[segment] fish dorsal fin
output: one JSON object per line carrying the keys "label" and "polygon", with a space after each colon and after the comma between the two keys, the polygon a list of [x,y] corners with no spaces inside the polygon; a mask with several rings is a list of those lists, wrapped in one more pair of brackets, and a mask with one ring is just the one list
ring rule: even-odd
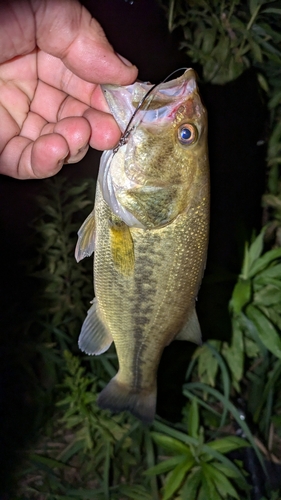
{"label": "fish dorsal fin", "polygon": [[78,341],[78,345],[81,350],[87,354],[94,355],[98,355],[103,353],[108,350],[113,340],[111,334],[107,330],[100,319],[98,313],[97,302],[95,298],[92,305],[88,311],[86,319],[84,320]]}
{"label": "fish dorsal fin", "polygon": [[200,345],[202,344],[201,330],[196,312],[195,307],[194,307],[191,315],[188,320],[185,324],[182,329],[177,335],[174,340],[186,340],[194,343]]}
{"label": "fish dorsal fin", "polygon": [[95,248],[95,215],[93,210],[86,219],[80,228],[78,232],[78,239],[75,250],[75,257],[77,262],[89,256],[94,252]]}
{"label": "fish dorsal fin", "polygon": [[126,276],[130,275],[134,269],[135,258],[134,260],[134,245],[131,233],[129,228],[122,220],[116,221],[114,220],[110,227],[111,252],[114,264],[117,270],[122,274]]}

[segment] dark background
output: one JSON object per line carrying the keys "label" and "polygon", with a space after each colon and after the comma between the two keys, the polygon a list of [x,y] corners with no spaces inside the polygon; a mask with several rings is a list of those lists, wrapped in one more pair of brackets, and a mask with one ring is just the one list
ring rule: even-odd
{"label": "dark background", "polygon": [[[250,238],[254,229],[259,229],[261,222],[261,196],[265,189],[264,147],[256,144],[264,138],[266,117],[265,106],[257,84],[254,72],[250,70],[244,73],[239,79],[224,86],[200,85],[201,93],[209,114],[209,141],[211,180],[211,226],[208,262],[198,301],[198,313],[204,340],[211,338],[227,339],[230,334],[228,304],[235,281],[240,270],[245,240]],[[27,276],[25,261],[33,257],[36,250],[32,246],[33,232],[29,225],[39,211],[34,198],[41,190],[43,181],[19,181],[0,175],[0,314],[1,332],[0,355],[0,493],[5,490],[17,462],[16,451],[25,446],[32,434],[32,423],[36,417],[36,402],[30,400],[28,376],[21,369],[21,340],[18,326],[32,314],[32,298],[36,292],[37,283]],[[194,66],[183,53],[178,51],[180,32],[169,34],[165,14],[155,0],[136,0],[132,3],[121,0],[86,0],[84,4],[102,25],[114,49],[139,67],[139,79],[158,83],[176,68]],[[180,419],[181,397],[181,387],[193,347],[189,342],[173,342],[165,351],[159,368],[158,387],[158,413],[171,421]],[[67,176],[71,182],[97,176],[100,153],[90,149],[87,155],[79,164],[66,166],[60,175]]]}

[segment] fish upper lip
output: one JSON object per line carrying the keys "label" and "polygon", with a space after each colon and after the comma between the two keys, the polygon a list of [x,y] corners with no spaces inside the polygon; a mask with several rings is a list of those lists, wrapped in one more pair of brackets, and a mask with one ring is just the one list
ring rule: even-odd
{"label": "fish upper lip", "polygon": [[116,120],[122,132],[126,132],[128,125],[134,125],[134,116],[143,111],[139,108],[134,108],[132,102],[135,101],[141,103],[143,98],[149,98],[150,91],[155,87],[155,92],[154,97],[158,96],[158,99],[163,100],[163,106],[158,107],[160,109],[166,105],[169,106],[174,101],[178,102],[179,98],[185,98],[192,95],[197,88],[195,71],[190,68],[185,71],[183,75],[173,80],[166,82],[161,82],[155,86],[143,82],[137,83],[123,87],[105,84],[101,86],[103,92],[111,112]]}

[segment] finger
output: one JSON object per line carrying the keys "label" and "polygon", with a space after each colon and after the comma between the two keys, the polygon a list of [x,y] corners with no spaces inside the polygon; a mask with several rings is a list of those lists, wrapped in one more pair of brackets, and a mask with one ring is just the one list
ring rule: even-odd
{"label": "finger", "polygon": [[[35,132],[36,128],[34,122],[36,118],[36,124],[40,124],[39,115],[45,120],[44,125],[48,122],[52,124],[44,129],[47,133],[54,132],[53,125],[56,122],[60,123],[65,118],[72,117],[72,121],[76,119],[77,127],[79,128],[78,116],[84,116],[90,124],[92,131],[89,135],[90,146],[100,150],[109,149],[115,146],[120,137],[120,131],[118,126],[111,114],[91,108],[78,100],[73,98],[43,82],[39,82],[31,107],[32,112],[24,125],[24,135],[34,140],[36,139]],[[101,90],[97,99],[101,101],[98,107],[103,108],[102,103],[103,96]],[[104,108],[108,110],[107,104]],[[40,128],[38,135],[42,132]],[[68,147],[72,148],[70,142]],[[31,114],[33,118],[31,123]]]}
{"label": "finger", "polygon": [[4,149],[6,145],[12,137],[18,135],[20,130],[19,126],[18,125],[15,120],[4,106],[0,102],[0,122],[1,124],[5,124],[5,126],[1,125],[0,142],[0,155]]}
{"label": "finger", "polygon": [[[95,89],[92,96],[82,93],[81,98],[86,100],[82,101],[67,95],[68,93],[59,90],[50,84],[40,81],[39,80],[30,108],[31,112],[41,116],[45,120],[52,123],[69,116],[82,116],[89,106],[92,106],[97,109],[108,113],[109,109],[100,87],[96,87],[91,84],[91,87]],[[75,96],[77,93],[73,88]]]}
{"label": "finger", "polygon": [[91,128],[89,123],[87,119],[83,117],[69,117],[61,120],[55,124],[47,124],[43,129],[41,134],[44,135],[52,133],[59,134],[64,137],[68,145],[69,152],[67,157],[64,163],[74,163],[80,161],[85,155],[87,151],[89,146],[89,142],[91,134]]}
{"label": "finger", "polygon": [[31,111],[41,116],[48,122],[57,122],[58,118],[59,111],[62,104],[66,98],[66,94],[58,89],[39,81],[36,90],[35,94],[32,101],[30,105],[30,111]]}
{"label": "finger", "polygon": [[[48,117],[53,120],[57,118],[58,124],[62,123],[65,118],[71,118],[79,128],[79,117],[84,117],[89,123],[91,128],[91,132],[88,139],[91,146],[92,147],[99,150],[111,149],[118,143],[121,133],[119,128],[115,120],[109,112],[107,112],[108,109],[107,105],[103,108],[107,108],[105,112],[92,108],[69,96],[62,100],[59,109],[56,113],[51,111],[49,105],[48,112]],[[32,103],[32,109],[41,109],[41,114],[43,111],[40,105],[41,99],[36,97],[36,105]],[[48,131],[47,133],[54,131],[54,126],[52,122],[43,129]],[[55,129],[56,132],[62,133],[62,132]],[[72,145],[69,143],[70,149]],[[100,108],[104,107],[101,104]]]}
{"label": "finger", "polygon": [[99,85],[88,82],[76,75],[69,69],[65,65],[60,59],[43,51],[39,51],[37,59],[38,63],[38,74],[40,81],[40,86],[36,92],[38,94],[40,89],[44,90],[46,84],[51,89],[62,91],[66,94],[73,97],[86,104],[94,107],[99,110],[108,112],[109,110],[108,106]]}
{"label": "finger", "polygon": [[98,150],[112,149],[118,142],[120,138],[121,134],[120,130],[114,118],[110,114],[101,112],[91,108],[88,108],[83,116],[88,120],[91,126],[90,146]]}
{"label": "finger", "polygon": [[10,140],[0,157],[0,173],[16,178],[21,179],[45,178],[56,174],[61,169],[65,159],[69,153],[68,145],[64,137],[59,134],[50,134],[41,136],[34,142],[27,138],[18,136]]}
{"label": "finger", "polygon": [[18,0],[0,1],[1,12],[0,21],[1,42],[0,43],[0,63],[4,62],[11,59],[15,56],[31,52],[36,47],[36,38],[34,20],[34,16],[29,2]]}
{"label": "finger", "polygon": [[[67,97],[65,93],[42,82],[39,82],[31,107],[32,112],[39,114],[48,122],[52,124],[56,122],[60,123],[65,118],[72,117],[73,120],[78,120],[79,116],[86,118],[90,124],[92,131],[89,140],[91,147],[99,150],[110,149],[116,145],[121,135],[120,130],[116,122],[110,113],[102,111],[92,108],[76,99],[69,96]],[[108,106],[103,106],[102,103],[103,96],[101,91],[96,93],[97,97],[98,107],[103,109],[108,110]],[[54,129],[47,128],[48,133]]]}
{"label": "finger", "polygon": [[114,51],[107,39],[104,32],[99,24],[79,2],[72,0],[66,0],[62,3],[55,0],[46,0],[40,2],[33,0],[32,5],[35,13],[37,30],[37,44],[44,51],[61,59],[70,70],[86,81],[94,83],[113,83],[125,85],[133,82],[137,76],[137,68],[128,61],[120,58]]}
{"label": "finger", "polygon": [[19,171],[21,169],[31,176],[28,178],[46,178],[55,175],[62,167],[69,153],[68,143],[62,135],[54,133],[48,135],[44,135],[38,138],[33,144],[29,151],[22,155],[19,167]]}

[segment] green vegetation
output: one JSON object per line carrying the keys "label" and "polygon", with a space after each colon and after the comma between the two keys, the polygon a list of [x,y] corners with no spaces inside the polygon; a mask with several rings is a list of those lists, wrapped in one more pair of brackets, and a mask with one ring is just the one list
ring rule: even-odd
{"label": "green vegetation", "polygon": [[[227,0],[223,1],[215,0],[161,0],[168,11],[169,25],[170,31],[179,27],[183,30],[183,40],[180,46],[195,63],[199,63],[202,68],[202,77],[204,81],[219,84],[223,84],[236,78],[246,69],[253,65],[260,69],[265,63],[271,80],[278,86],[278,81],[273,76],[277,77],[277,66],[280,62],[281,53],[280,48],[281,37],[280,32],[280,21],[281,7],[278,1],[268,2],[264,0],[249,0],[245,2],[238,0]],[[267,90],[268,86],[262,77],[261,81]]]}
{"label": "green vegetation", "polygon": [[[15,500],[99,499],[104,500],[182,500],[187,498],[201,500],[250,499],[250,489],[241,459],[241,452],[251,446],[263,468],[265,458],[277,463],[281,461],[281,239],[281,187],[280,178],[281,150],[281,93],[280,86],[281,66],[280,3],[252,0],[246,3],[241,1],[165,0],[171,30],[179,26],[183,31],[182,47],[193,60],[202,65],[202,80],[216,83],[224,83],[238,76],[249,66],[255,66],[260,84],[267,95],[271,132],[268,148],[268,189],[263,199],[267,222],[261,233],[246,244],[243,265],[229,307],[233,327],[230,342],[212,340],[197,349],[188,368],[183,391],[186,401],[181,422],[172,425],[157,418],[149,429],[127,414],[114,416],[97,408],[96,395],[115,373],[117,364],[114,347],[100,357],[88,357],[77,351],[77,336],[92,295],[92,262],[89,258],[77,265],[73,258],[77,230],[88,213],[94,198],[94,184],[86,181],[78,186],[71,186],[59,176],[45,183],[46,193],[39,198],[40,216],[35,223],[38,240],[38,260],[32,263],[32,273],[38,277],[42,292],[38,296],[33,322],[25,327],[27,334],[34,339],[34,349],[42,367],[37,390],[41,408],[36,444],[26,453],[24,462],[17,474],[17,490],[14,496]],[[277,500],[281,493],[268,490],[265,500]],[[255,435],[248,425],[245,413],[255,425]]]}

